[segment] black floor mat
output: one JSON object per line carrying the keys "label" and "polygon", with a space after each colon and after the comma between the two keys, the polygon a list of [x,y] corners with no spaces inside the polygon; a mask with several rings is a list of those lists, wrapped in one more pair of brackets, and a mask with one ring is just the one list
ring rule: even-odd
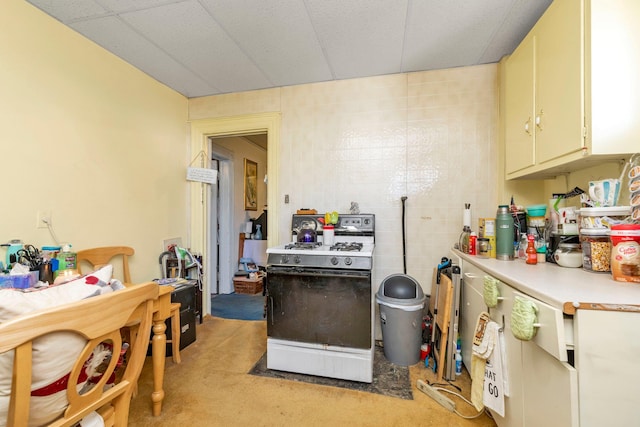
{"label": "black floor mat", "polygon": [[281,371],[266,369],[267,356],[266,352],[252,369],[248,372],[253,375],[269,377],[329,386],[339,387],[354,390],[373,393],[409,400],[413,400],[413,397],[409,374],[409,368],[393,364],[386,359],[382,348],[376,347],[374,353],[374,359],[373,380],[372,384],[353,381],[336,379]]}

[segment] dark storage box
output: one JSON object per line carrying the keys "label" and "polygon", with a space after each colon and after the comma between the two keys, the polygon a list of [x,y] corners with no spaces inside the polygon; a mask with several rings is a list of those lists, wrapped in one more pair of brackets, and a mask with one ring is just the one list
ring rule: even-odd
{"label": "dark storage box", "polygon": [[[171,295],[171,300],[173,303],[177,302],[181,304],[180,311],[180,348],[181,350],[192,343],[196,340],[196,296],[197,284],[191,283],[184,283],[176,286]],[[166,327],[165,333],[167,340],[172,339],[171,329],[172,323],[171,317],[165,321]],[[173,355],[171,343],[167,343],[166,348],[166,357]],[[152,355],[152,348],[150,344],[148,350],[148,355]],[[153,330],[150,335],[153,337]]]}

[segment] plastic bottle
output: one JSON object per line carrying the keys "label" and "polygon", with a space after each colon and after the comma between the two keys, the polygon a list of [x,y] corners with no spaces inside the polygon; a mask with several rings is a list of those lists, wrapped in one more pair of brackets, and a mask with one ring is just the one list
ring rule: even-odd
{"label": "plastic bottle", "polygon": [[77,270],[77,254],[71,251],[71,244],[65,244],[62,249],[62,251],[57,256],[58,264],[58,268],[55,273],[56,277],[61,271],[68,270]]}
{"label": "plastic bottle", "polygon": [[462,365],[461,346],[461,342],[459,337],[457,340],[456,346],[455,363],[455,372],[456,376],[461,375],[462,373]]}
{"label": "plastic bottle", "polygon": [[537,264],[537,251],[535,247],[535,237],[531,234],[527,236],[528,241],[528,245],[526,251],[527,255],[526,262],[528,264],[533,264],[531,265]]}
{"label": "plastic bottle", "polygon": [[500,205],[498,208],[496,218],[496,259],[501,260],[514,260],[514,221],[508,205]]}
{"label": "plastic bottle", "polygon": [[520,242],[519,241],[518,252],[518,258],[522,260],[526,260],[527,256],[526,250],[528,245],[528,241],[527,234],[525,233],[521,233]]}
{"label": "plastic bottle", "polygon": [[469,249],[468,253],[471,255],[476,255],[477,253],[477,236],[475,232],[471,232],[469,238]]}
{"label": "plastic bottle", "polygon": [[466,225],[464,226],[463,227],[463,231],[460,236],[459,239],[459,248],[461,252],[465,253],[469,253],[469,239],[471,231],[470,227]]}
{"label": "plastic bottle", "polygon": [[262,240],[263,235],[262,237],[261,225],[259,224],[257,224],[256,227],[256,232],[254,235],[253,239],[256,240]]}

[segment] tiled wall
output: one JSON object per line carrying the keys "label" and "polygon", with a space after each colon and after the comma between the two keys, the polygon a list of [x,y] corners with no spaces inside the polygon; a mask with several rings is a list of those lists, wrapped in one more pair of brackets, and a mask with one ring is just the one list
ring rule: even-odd
{"label": "tiled wall", "polygon": [[[389,274],[403,272],[402,231],[402,196],[406,196],[406,223],[407,273],[419,280],[426,293],[430,292],[432,269],[457,240],[461,231],[464,203],[471,203],[473,226],[479,217],[495,216],[496,204],[498,108],[497,64],[294,86],[262,91],[190,99],[190,120],[263,112],[280,111],[282,118],[281,136],[278,151],[278,206],[269,208],[270,213],[277,212],[280,229],[280,243],[288,242],[291,215],[297,208],[314,208],[321,212],[329,211],[348,212],[351,201],[358,202],[361,211],[376,214],[376,248],[374,274],[375,288]],[[284,195],[289,195],[290,203],[284,204]]]}

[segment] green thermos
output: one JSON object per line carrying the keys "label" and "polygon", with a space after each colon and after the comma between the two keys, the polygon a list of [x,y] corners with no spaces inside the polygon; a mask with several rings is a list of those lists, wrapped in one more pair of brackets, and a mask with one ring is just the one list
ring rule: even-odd
{"label": "green thermos", "polygon": [[508,205],[499,205],[496,216],[496,259],[501,260],[514,260],[514,221]]}

